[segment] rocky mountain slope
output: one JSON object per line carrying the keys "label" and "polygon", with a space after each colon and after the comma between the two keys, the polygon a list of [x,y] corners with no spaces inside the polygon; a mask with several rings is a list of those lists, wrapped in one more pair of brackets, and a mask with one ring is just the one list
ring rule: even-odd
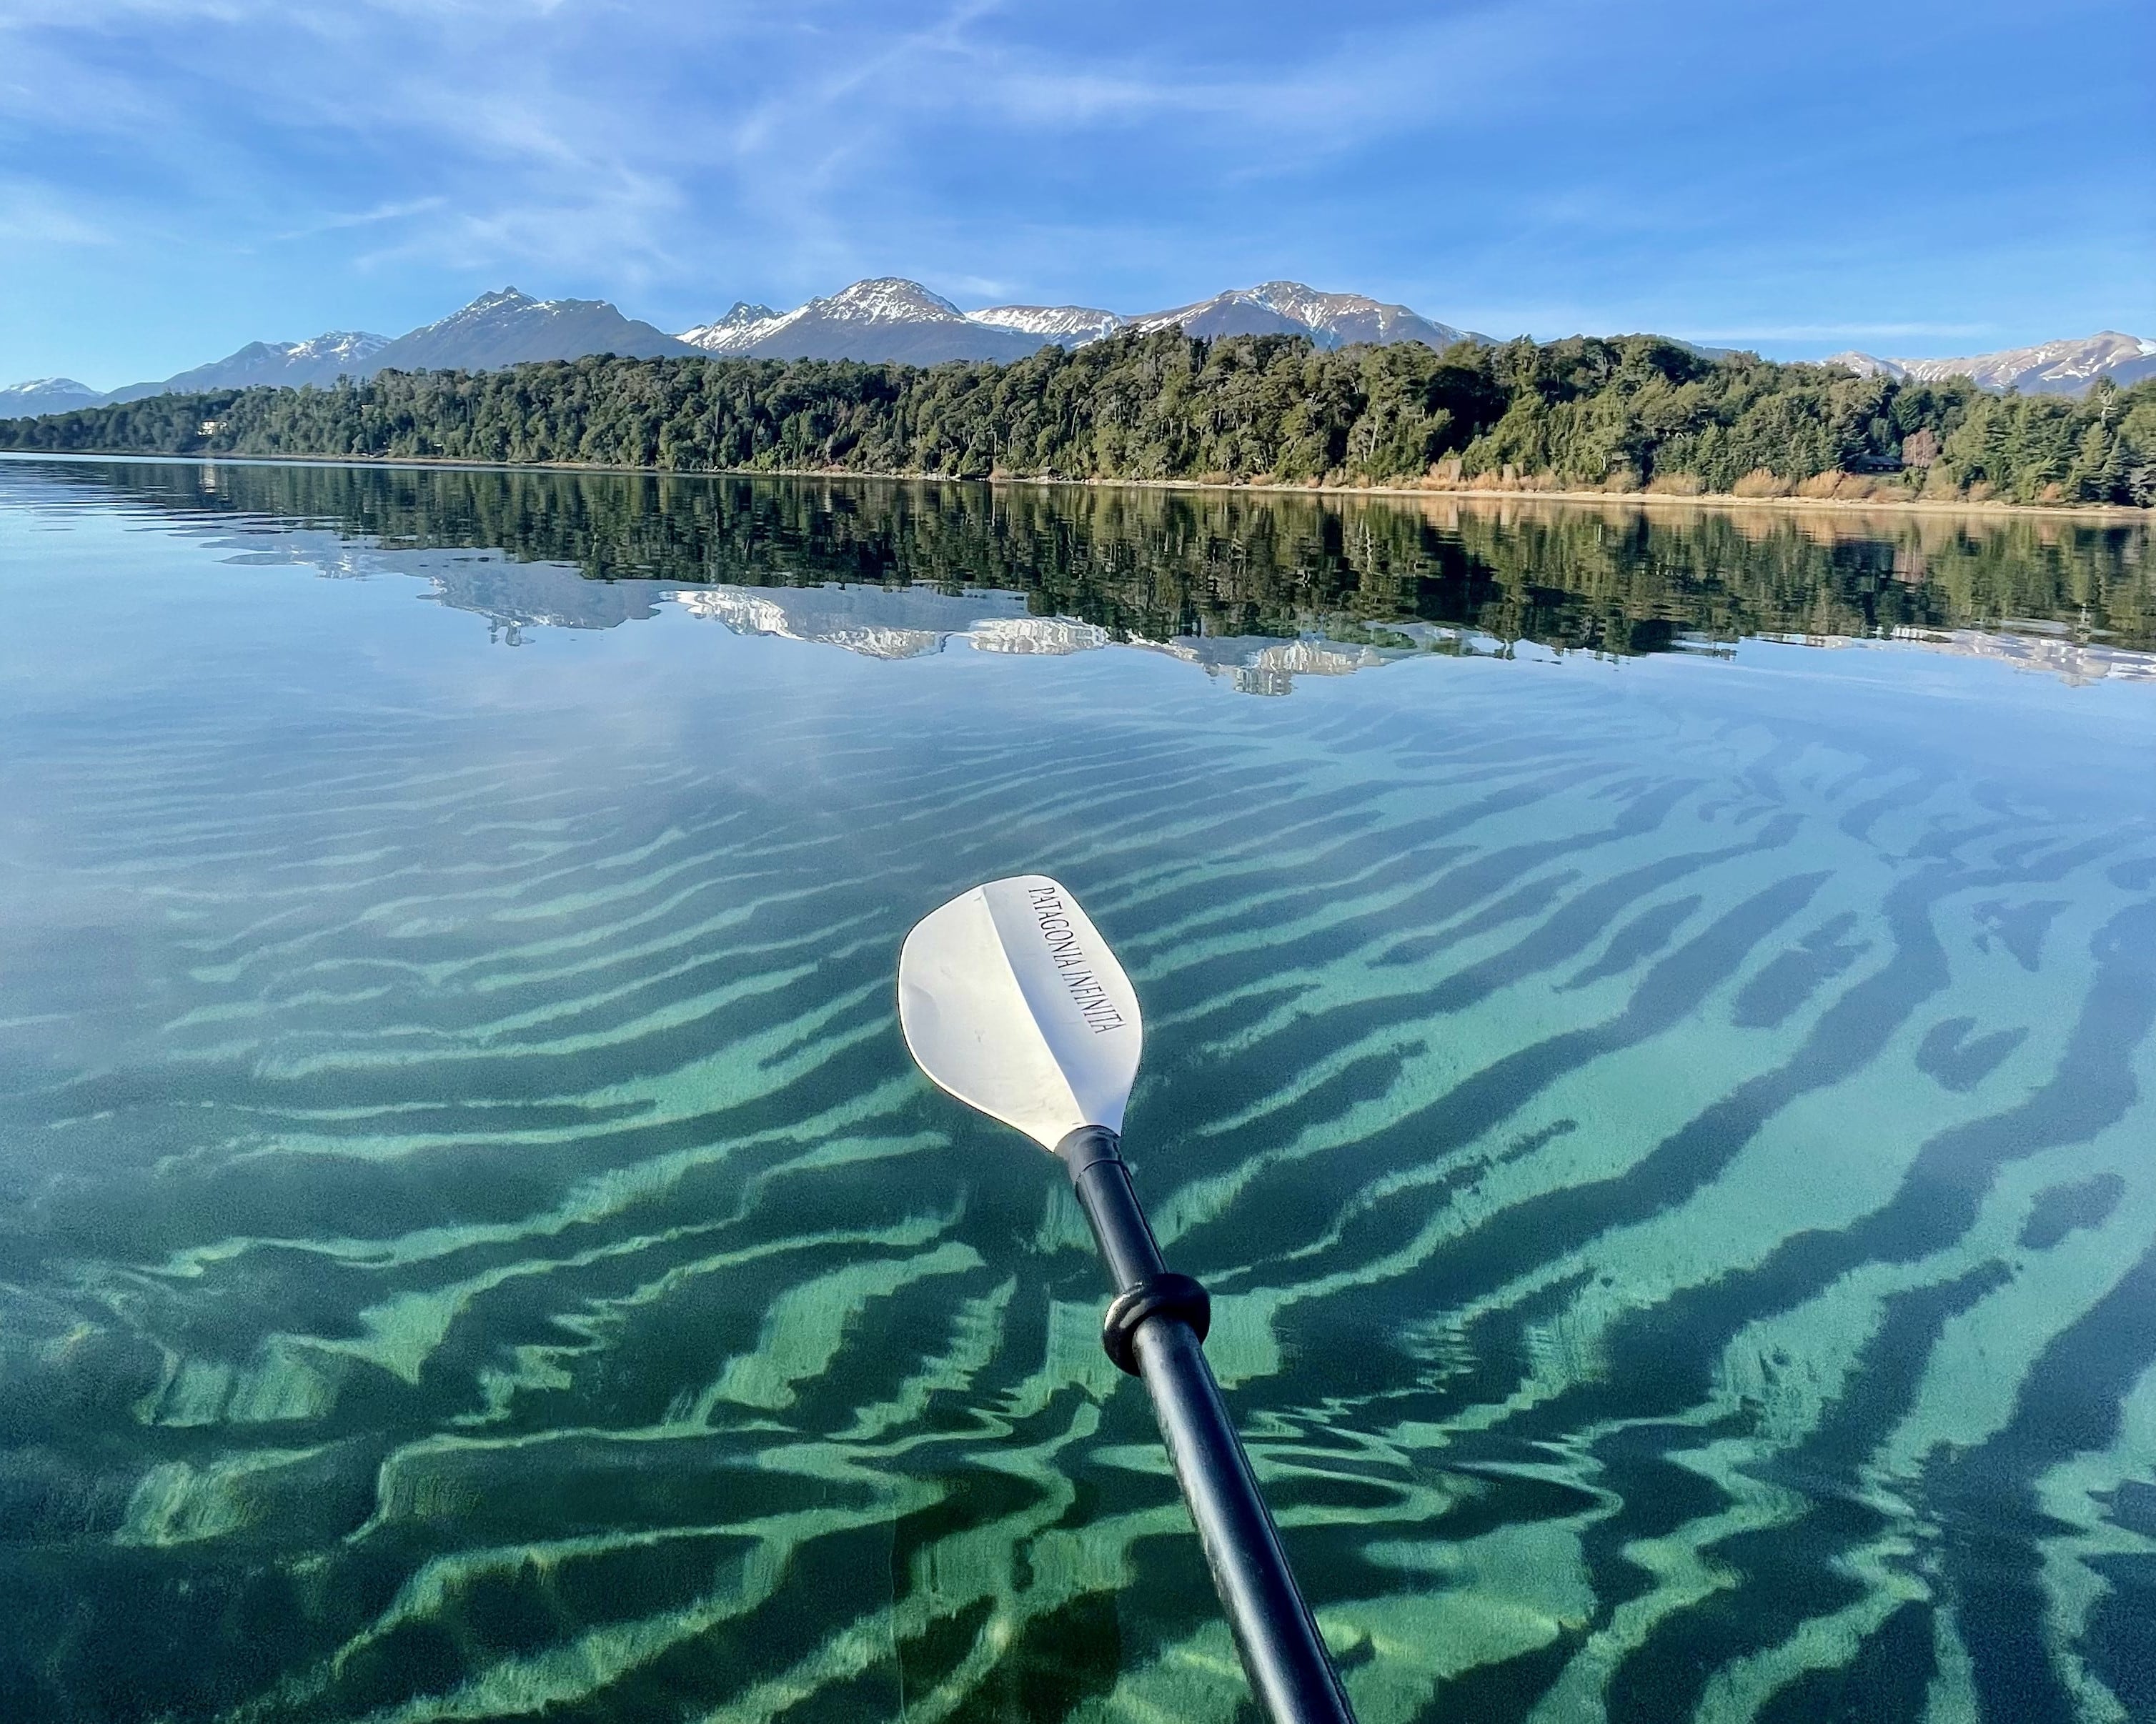
{"label": "rocky mountain slope", "polygon": [[738,304],[721,320],[682,332],[681,339],[715,353],[747,357],[845,358],[866,362],[932,363],[944,360],[1008,360],[1047,343],[1079,346],[1128,328],[1147,332],[1179,325],[1190,335],[1280,334],[1306,336],[1326,349],[1361,341],[1421,341],[1439,348],[1460,339],[1486,339],[1422,317],[1408,308],[1357,295],[1322,293],[1296,282],[1274,281],[1162,311],[1131,316],[1091,306],[1004,305],[967,313],[918,283],[898,278],[880,278],[856,283],[839,294],[780,315],[764,306]]}
{"label": "rocky mountain slope", "polygon": [[303,341],[284,343],[259,341],[249,343],[229,356],[164,379],[126,386],[105,398],[118,402],[139,399],[159,394],[211,388],[265,385],[329,387],[342,374],[362,377],[372,371],[372,357],[390,345],[390,337],[364,331],[331,331]]}
{"label": "rocky mountain slope", "polygon": [[722,319],[680,332],[678,340],[713,352],[733,353],[751,344],[765,331],[781,321],[780,316],[768,306],[737,300]]}
{"label": "rocky mountain slope", "polygon": [[1881,375],[1932,383],[1955,376],[1968,376],[1984,389],[2075,395],[2085,393],[2098,378],[2107,377],[2123,387],[2156,374],[2156,341],[2107,330],[2089,336],[1961,357],[1935,358],[1884,358],[1853,351],[1835,354],[1823,362],[1845,366],[1863,376]]}
{"label": "rocky mountain slope", "polygon": [[1134,327],[1146,331],[1178,325],[1193,336],[1276,333],[1307,336],[1322,347],[1332,349],[1357,342],[1385,343],[1416,340],[1439,349],[1463,339],[1484,341],[1489,338],[1424,318],[1402,305],[1383,303],[1361,295],[1322,293],[1299,283],[1276,280],[1247,290],[1233,290],[1199,302],[1129,320]]}
{"label": "rocky mountain slope", "polygon": [[1040,342],[1077,346],[1109,336],[1128,326],[1130,320],[1118,314],[1095,308],[1072,305],[1047,306],[1015,305],[989,307],[964,314],[971,322],[1033,336]]}
{"label": "rocky mountain slope", "polygon": [[918,284],[898,277],[861,280],[831,296],[814,299],[786,314],[773,314],[767,307],[737,304],[721,321],[685,332],[680,338],[711,353],[730,357],[788,359],[837,359],[927,365],[955,360],[1006,362],[1025,357],[1043,344],[1035,336],[971,320],[955,305]]}
{"label": "rocky mountain slope", "polygon": [[398,337],[375,353],[366,370],[490,369],[534,361],[571,359],[603,352],[640,358],[685,355],[700,351],[644,322],[628,318],[609,302],[600,300],[539,300],[512,287],[481,295],[449,316]]}
{"label": "rocky mountain slope", "polygon": [[605,352],[636,357],[687,356],[700,351],[644,322],[627,318],[610,303],[598,300],[540,300],[511,287],[482,295],[449,316],[394,339],[364,331],[332,331],[298,342],[253,342],[225,357],[164,378],[101,393],[69,379],[46,379],[0,390],[0,417],[28,416],[182,392],[263,385],[330,387],[343,374],[362,379],[381,368],[488,370],[533,360],[568,359]]}

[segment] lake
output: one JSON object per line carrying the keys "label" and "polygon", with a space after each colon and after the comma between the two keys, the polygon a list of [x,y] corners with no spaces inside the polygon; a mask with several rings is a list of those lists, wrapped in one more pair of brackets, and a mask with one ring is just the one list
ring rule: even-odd
{"label": "lake", "polygon": [[1055,1164],[927,1085],[897,1035],[893,967],[911,922],[978,880],[1039,870],[1065,881],[1123,957],[1149,1019],[1126,1147],[1171,1262],[1213,1289],[1212,1357],[1363,1721],[2117,1720],[2156,1717],[2156,575],[2146,529],[2056,517],[1883,516],[345,467],[0,461],[0,1716],[24,1720],[1219,1721],[1250,1704],[1142,1395],[1100,1352],[1101,1270]]}

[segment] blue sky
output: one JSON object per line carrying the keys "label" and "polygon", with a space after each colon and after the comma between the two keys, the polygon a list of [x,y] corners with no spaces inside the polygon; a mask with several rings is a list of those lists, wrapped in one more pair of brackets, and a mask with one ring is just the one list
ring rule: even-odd
{"label": "blue sky", "polygon": [[1497,336],[1650,329],[1799,357],[1854,346],[1887,354],[1960,354],[2111,326],[2156,336],[2156,9],[2142,0],[1824,0],[1816,4],[1594,0],[1067,4],[357,0],[305,8],[263,0],[0,0],[0,382],[59,372],[107,388],[217,357],[245,342],[357,326],[396,335],[505,282],[543,295],[603,296],[670,331],[719,315],[737,297],[785,306],[866,275],[910,275],[967,305],[1018,300],[1146,310],[1276,276],[1371,293]]}

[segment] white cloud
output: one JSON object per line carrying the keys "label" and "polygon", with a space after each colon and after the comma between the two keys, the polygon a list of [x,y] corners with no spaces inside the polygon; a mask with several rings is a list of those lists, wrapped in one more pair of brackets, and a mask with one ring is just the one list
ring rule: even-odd
{"label": "white cloud", "polygon": [[[1985,256],[1982,172],[1928,181],[1922,196],[1845,169],[1876,161],[1877,141],[1840,114],[1860,100],[1819,28],[1793,16],[1738,22],[1696,0],[1619,10],[1613,0],[1438,0],[1294,13],[1261,3],[1234,16],[1153,0],[1019,5],[1001,0],[0,0],[0,156],[42,199],[0,206],[0,235],[49,245],[116,244],[195,261],[239,252],[357,303],[340,318],[410,316],[478,283],[641,300],[624,308],[677,327],[742,297],[789,304],[864,274],[905,273],[973,300],[1069,300],[1140,310],[1276,275],[1366,290],[1480,329],[1720,328],[1717,343],[1970,341],[2024,327],[2029,303],[2071,303],[2077,276],[2056,259],[2102,253],[2057,238],[2118,231],[2056,189],[2004,225],[2029,259],[2035,231],[2056,258],[2010,268],[2012,290],[1924,260]],[[1851,75],[1905,71],[1919,36],[1930,67],[1938,34],[1907,23]],[[1789,110],[1770,135],[1754,111],[1764,99]],[[1985,125],[2034,125],[1992,104]]]}
{"label": "white cloud", "polygon": [[275,236],[281,240],[291,240],[400,220],[443,208],[447,200],[438,195],[381,205],[363,212],[326,216],[308,225]]}

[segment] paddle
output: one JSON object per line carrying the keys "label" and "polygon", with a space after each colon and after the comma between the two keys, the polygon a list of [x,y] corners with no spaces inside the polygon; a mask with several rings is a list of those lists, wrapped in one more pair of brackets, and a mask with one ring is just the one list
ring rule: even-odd
{"label": "paddle", "polygon": [[1062,1160],[1116,1291],[1103,1317],[1103,1347],[1122,1370],[1142,1378],[1253,1690],[1275,1724],[1353,1724],[1353,1716],[1202,1350],[1210,1306],[1199,1282],[1167,1271],[1120,1153],[1119,1131],[1141,1053],[1142,1019],[1134,990],[1112,953],[1069,893],[1047,876],[1025,875],[979,885],[922,919],[904,942],[898,971],[899,1018],[908,1047],[927,1076],[960,1100],[1029,1136]]}

